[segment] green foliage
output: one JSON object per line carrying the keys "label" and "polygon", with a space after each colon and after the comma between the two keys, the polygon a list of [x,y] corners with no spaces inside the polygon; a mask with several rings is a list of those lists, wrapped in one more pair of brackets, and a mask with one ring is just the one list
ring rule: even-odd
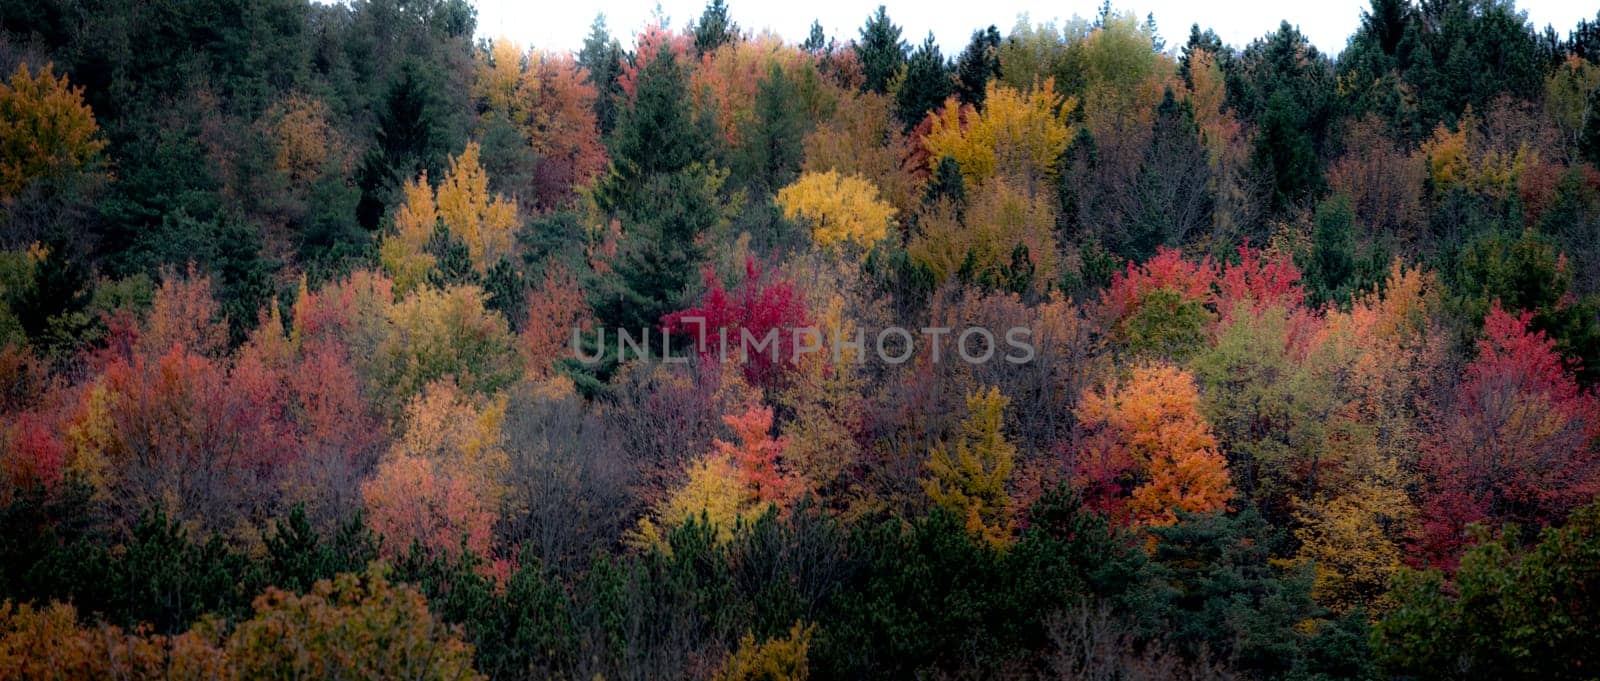
{"label": "green foliage", "polygon": [[955,69],[955,93],[961,102],[970,104],[981,111],[989,81],[1001,77],[1000,49],[1002,40],[997,28],[992,25],[986,29],[974,32],[970,42],[957,59]]}
{"label": "green foliage", "polygon": [[895,94],[895,111],[905,129],[909,131],[922,121],[926,113],[942,105],[954,90],[950,70],[931,33],[924,42],[911,54],[903,77]]}
{"label": "green foliage", "polygon": [[1169,289],[1160,289],[1143,295],[1137,310],[1121,323],[1120,331],[1123,344],[1131,354],[1154,358],[1164,358],[1181,362],[1205,347],[1208,338],[1208,330],[1216,316],[1200,300],[1185,298],[1180,292]]}
{"label": "green foliage", "polygon": [[1355,233],[1355,217],[1348,197],[1335,195],[1319,203],[1314,215],[1311,249],[1301,261],[1308,303],[1312,305],[1327,303],[1348,306],[1355,295],[1372,289],[1383,281],[1386,260],[1377,249],[1358,245]]}
{"label": "green foliage", "polygon": [[893,23],[887,15],[885,6],[880,5],[875,14],[869,16],[860,33],[860,38],[854,46],[865,78],[863,86],[866,90],[882,94],[888,94],[891,86],[907,62],[908,45],[901,39],[901,28]]}
{"label": "green foliage", "polygon": [[1572,513],[1564,527],[1545,529],[1534,547],[1524,552],[1514,530],[1493,538],[1480,530],[1481,544],[1467,550],[1453,576],[1435,570],[1401,573],[1394,587],[1397,608],[1377,623],[1371,635],[1378,659],[1392,672],[1422,679],[1511,678],[1576,679],[1591,678],[1600,646],[1600,606],[1594,586],[1600,578],[1600,505],[1591,505]]}

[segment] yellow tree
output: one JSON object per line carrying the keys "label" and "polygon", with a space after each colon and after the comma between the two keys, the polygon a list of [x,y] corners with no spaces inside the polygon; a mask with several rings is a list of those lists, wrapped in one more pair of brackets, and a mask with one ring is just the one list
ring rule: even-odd
{"label": "yellow tree", "polygon": [[518,219],[514,202],[489,191],[487,174],[479,160],[480,146],[472,141],[461,154],[450,159],[449,169],[436,191],[430,188],[425,173],[405,187],[405,200],[395,216],[395,233],[385,239],[380,248],[380,260],[389,276],[394,279],[397,291],[403,293],[423,283],[436,258],[424,250],[437,224],[442,225],[466,244],[474,269],[482,274],[500,258],[511,256]]}
{"label": "yellow tree", "polygon": [[866,249],[884,238],[895,215],[895,209],[880,199],[876,187],[870,182],[856,175],[844,175],[831,171],[805,173],[796,181],[778,192],[776,200],[788,220],[801,219],[810,225],[813,240],[820,246],[827,248],[850,242]]}
{"label": "yellow tree", "polygon": [[951,511],[964,520],[969,532],[996,547],[1005,547],[1011,542],[1012,505],[1007,486],[1014,464],[1016,449],[1002,434],[1003,416],[1010,399],[1000,393],[998,387],[993,387],[967,396],[968,417],[963,421],[961,435],[952,449],[942,442],[933,448],[927,466],[932,476],[923,480],[924,490],[935,503]]}
{"label": "yellow tree", "polygon": [[856,175],[866,179],[878,187],[884,199],[900,213],[908,213],[918,205],[920,197],[915,174],[904,162],[913,149],[892,111],[891,101],[887,96],[868,91],[842,96],[832,116],[805,137],[804,143],[805,155],[803,170],[807,172],[835,171],[843,175]]}
{"label": "yellow tree", "polygon": [[[929,267],[941,283],[965,268],[972,280],[998,284],[1011,290],[1018,276],[1028,276],[1037,291],[1055,280],[1058,247],[1055,237],[1054,197],[1045,193],[1027,194],[1005,178],[996,178],[971,192],[964,214],[959,215],[949,204],[924,212],[919,222],[921,230],[907,249],[914,259]],[[1026,249],[1028,267],[1018,261],[1019,248]]]}
{"label": "yellow tree", "polygon": [[1005,177],[1030,192],[1041,189],[1055,176],[1055,163],[1074,133],[1068,121],[1077,106],[1076,98],[1063,99],[1056,93],[1052,80],[1047,80],[1030,92],[1026,93],[992,82],[988,85],[984,110],[980,113],[952,98],[931,118],[931,130],[922,143],[928,153],[929,171],[936,172],[938,163],[947,155],[960,165],[964,180],[970,186],[980,185],[994,177]]}
{"label": "yellow tree", "polygon": [[1294,533],[1301,544],[1298,557],[1314,566],[1313,595],[1319,602],[1339,612],[1345,612],[1353,608],[1379,606],[1388,590],[1390,577],[1404,565],[1403,537],[1398,530],[1408,526],[1414,514],[1412,504],[1398,478],[1398,469],[1394,469],[1392,479],[1359,483],[1345,494],[1307,504],[1297,516],[1300,526]]}
{"label": "yellow tree", "polygon": [[53,75],[51,65],[47,64],[36,73],[32,73],[25,62],[20,64],[8,83],[0,83],[0,199],[14,196],[35,179],[81,168],[90,161],[103,149],[105,142],[99,138],[97,125],[90,107],[83,101],[81,88],[72,88],[64,75],[58,78]]}
{"label": "yellow tree", "polygon": [[427,280],[427,273],[436,265],[436,258],[424,249],[440,217],[434,202],[434,193],[424,173],[404,187],[404,201],[395,216],[395,233],[383,239],[379,249],[380,262],[386,274],[393,280],[396,292],[403,293],[415,289]]}
{"label": "yellow tree", "polygon": [[489,192],[487,174],[479,162],[480,146],[472,141],[460,155],[451,159],[448,173],[439,187],[435,199],[439,216],[450,231],[467,244],[475,269],[482,272],[501,258],[511,254],[517,222],[515,203]]}

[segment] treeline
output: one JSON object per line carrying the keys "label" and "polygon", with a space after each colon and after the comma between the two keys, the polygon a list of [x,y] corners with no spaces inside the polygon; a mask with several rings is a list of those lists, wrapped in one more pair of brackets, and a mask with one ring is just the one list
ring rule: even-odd
{"label": "treeline", "polygon": [[[912,45],[882,7],[843,43],[816,25],[801,45],[741,29],[721,0],[685,26],[647,25],[625,44],[599,19],[576,55],[474,38],[475,10],[460,0],[0,3],[0,678],[1285,678],[1588,678],[1600,660],[1600,395],[1600,16],[1565,33],[1536,29],[1506,0],[1374,0],[1337,59],[1287,24],[1239,49],[1196,25],[1181,44],[1130,12],[978,30],[953,60],[930,38]],[[900,363],[863,349],[803,353],[795,328],[846,338],[888,327],[1028,330],[1032,362],[959,362],[953,335]],[[726,362],[689,339],[706,331],[778,337],[777,354]],[[671,330],[676,346],[618,346],[616,330]]]}

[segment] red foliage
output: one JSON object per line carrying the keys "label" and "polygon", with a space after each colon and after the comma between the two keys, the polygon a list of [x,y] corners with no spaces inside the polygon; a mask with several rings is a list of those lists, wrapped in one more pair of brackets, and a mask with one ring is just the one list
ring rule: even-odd
{"label": "red foliage", "polygon": [[1225,264],[1217,281],[1217,303],[1220,313],[1227,315],[1237,303],[1248,301],[1258,308],[1275,305],[1290,309],[1300,306],[1306,294],[1300,284],[1301,274],[1290,257],[1282,254],[1269,258],[1265,252],[1246,245],[1238,248],[1240,262]]}
{"label": "red foliage", "polygon": [[691,52],[692,42],[689,36],[682,33],[673,33],[658,23],[648,27],[638,35],[633,58],[624,62],[622,72],[619,77],[619,83],[630,101],[635,95],[639,73],[658,57],[664,48],[672,53],[680,65],[686,67],[690,66],[687,55]]}
{"label": "red foliage", "polygon": [[707,291],[699,307],[667,315],[662,321],[664,328],[671,333],[689,334],[695,338],[697,351],[703,356],[721,356],[723,336],[727,339],[728,359],[741,360],[740,346],[745,331],[758,342],[770,332],[776,331],[776,351],[768,350],[757,352],[753,343],[750,348],[750,358],[742,364],[747,381],[765,388],[775,387],[794,366],[795,329],[811,327],[809,313],[802,297],[791,280],[770,278],[753,259],[746,259],[745,278],[734,292],[727,291],[715,273],[707,267],[704,274]]}
{"label": "red foliage", "polygon": [[1594,395],[1580,390],[1552,340],[1528,327],[1531,314],[1513,315],[1502,310],[1496,302],[1486,318],[1478,356],[1467,368],[1453,405],[1437,418],[1437,428],[1420,463],[1427,480],[1422,506],[1424,521],[1415,542],[1420,557],[1438,565],[1451,565],[1466,539],[1462,526],[1469,522],[1516,523],[1538,527],[1560,521],[1570,510],[1600,494],[1600,459],[1594,447],[1599,422]]}
{"label": "red foliage", "polygon": [[1139,304],[1147,293],[1163,289],[1169,289],[1177,292],[1186,299],[1208,301],[1212,299],[1212,287],[1218,278],[1218,265],[1208,256],[1196,264],[1183,259],[1181,250],[1159,247],[1155,256],[1142,264],[1130,262],[1125,272],[1113,273],[1110,286],[1102,292],[1099,307],[1100,318],[1107,320],[1122,320],[1138,309]]}
{"label": "red foliage", "polygon": [[786,438],[772,438],[770,434],[774,414],[770,407],[752,407],[742,414],[723,416],[723,422],[732,429],[739,442],[738,446],[718,439],[713,442],[716,451],[731,458],[758,499],[763,502],[783,502],[802,486],[780,468],[780,458],[787,444]]}

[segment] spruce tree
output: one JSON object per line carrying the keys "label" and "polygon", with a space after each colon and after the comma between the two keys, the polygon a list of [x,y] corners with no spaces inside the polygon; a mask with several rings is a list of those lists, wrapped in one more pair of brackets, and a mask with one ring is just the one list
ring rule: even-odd
{"label": "spruce tree", "polygon": [[999,78],[1001,67],[999,56],[1001,40],[997,27],[991,25],[987,29],[974,32],[971,40],[957,60],[955,91],[960,100],[981,110],[989,80]]}
{"label": "spruce tree", "polygon": [[865,78],[864,85],[865,90],[887,95],[890,86],[906,63],[908,46],[901,38],[901,28],[893,23],[887,15],[885,6],[880,5],[875,14],[871,15],[860,32],[860,39],[855,48]]}
{"label": "spruce tree", "polygon": [[908,63],[905,76],[896,93],[896,112],[906,130],[910,130],[922,121],[927,112],[939,107],[952,92],[953,85],[949,70],[931,32],[923,43],[914,53]]}

